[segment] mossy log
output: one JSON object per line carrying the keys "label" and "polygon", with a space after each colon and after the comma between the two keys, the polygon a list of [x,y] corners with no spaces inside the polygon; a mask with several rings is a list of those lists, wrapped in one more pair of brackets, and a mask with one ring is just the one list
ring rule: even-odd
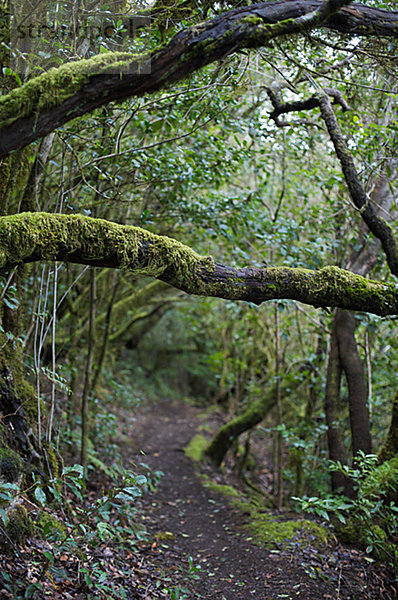
{"label": "mossy log", "polygon": [[146,275],[156,278],[190,294],[248,301],[256,304],[275,299],[292,299],[317,307],[337,307],[368,312],[383,316],[398,314],[398,288],[396,284],[371,281],[335,266],[327,266],[317,271],[308,269],[280,267],[268,268],[231,268],[218,263],[211,256],[201,256],[185,245],[168,237],[154,234],[143,229],[79,215],[56,215],[44,213],[24,213],[0,218],[0,273],[6,273],[12,268],[23,263],[55,260],[101,267],[121,268],[136,275]]}
{"label": "mossy log", "polygon": [[275,405],[276,401],[275,389],[272,389],[261,398],[250,405],[246,411],[221,427],[211,441],[204,453],[212,462],[218,466],[222,463],[224,457],[235,441],[242,433],[251,429],[260,423],[267,415]]}
{"label": "mossy log", "polygon": [[298,2],[280,0],[235,8],[201,24],[196,24],[176,34],[170,42],[151,52],[144,54],[134,54],[126,52],[106,53],[89,59],[72,62],[50,70],[0,98],[0,158],[44,136],[69,121],[112,101],[155,92],[187,77],[194,72],[209,64],[245,48],[257,48],[268,44],[271,40],[285,35],[302,34],[314,28],[324,27],[356,36],[398,37],[398,12],[379,9],[355,3],[341,8],[347,1],[302,0]]}
{"label": "mossy log", "polygon": [[[263,396],[249,405],[245,411],[221,427],[212,440],[206,449],[204,454],[219,467],[226,453],[232,446],[235,440],[243,433],[250,430],[263,421],[276,404],[277,399],[276,386],[272,386],[270,389],[266,390]],[[291,394],[302,382],[302,378],[298,377],[292,381],[281,382],[281,392],[282,396]]]}

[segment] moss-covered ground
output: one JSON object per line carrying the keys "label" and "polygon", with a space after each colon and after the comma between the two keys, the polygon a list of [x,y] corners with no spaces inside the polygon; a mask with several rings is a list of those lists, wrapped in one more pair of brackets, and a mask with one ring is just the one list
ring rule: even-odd
{"label": "moss-covered ground", "polygon": [[249,533],[254,543],[271,549],[292,547],[298,544],[304,548],[313,547],[321,549],[331,541],[330,532],[323,526],[307,519],[291,518],[286,518],[283,513],[279,514],[275,511],[271,511],[258,497],[245,494],[232,486],[214,482],[206,476],[202,476],[203,486],[227,498],[229,504],[247,517],[245,528]]}

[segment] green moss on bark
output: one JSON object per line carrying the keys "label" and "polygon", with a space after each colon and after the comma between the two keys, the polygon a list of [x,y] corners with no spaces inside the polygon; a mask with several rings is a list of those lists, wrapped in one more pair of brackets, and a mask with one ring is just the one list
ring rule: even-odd
{"label": "green moss on bark", "polygon": [[28,116],[33,112],[37,115],[42,111],[58,106],[70,97],[79,92],[92,75],[122,71],[128,68],[129,64],[135,60],[145,61],[146,57],[128,53],[117,52],[102,54],[89,59],[69,63],[57,68],[53,68],[37,77],[33,78],[20,87],[13,90],[7,95],[0,97],[0,121],[1,127],[9,126],[18,119]]}
{"label": "green moss on bark", "polygon": [[2,163],[0,163],[0,215],[5,214],[5,204],[6,192],[11,173],[9,163],[9,159],[7,159]]}
{"label": "green moss on bark", "polygon": [[366,311],[381,315],[398,314],[398,287],[394,284],[388,284],[372,281],[336,267],[325,267],[317,271],[289,268],[239,269],[217,264],[212,257],[200,256],[190,248],[173,239],[157,235],[142,229],[79,215],[55,215],[43,213],[23,213],[0,218],[0,270],[7,271],[17,264],[39,260],[59,260],[95,266],[126,269],[136,275],[148,275],[160,279],[173,286],[192,294],[248,301],[258,304],[270,300],[280,298],[293,299],[318,307],[338,307],[346,309]]}
{"label": "green moss on bark", "polygon": [[32,520],[28,513],[27,509],[21,505],[17,505],[8,512],[8,522],[6,529],[7,536],[16,544],[23,544],[27,538],[33,536],[35,528]]}
{"label": "green moss on bark", "polygon": [[36,395],[32,387],[24,378],[22,354],[19,343],[12,340],[8,340],[4,334],[0,332],[0,410],[2,414],[4,427],[3,427],[1,443],[4,447],[9,447],[27,457],[31,460],[34,454],[29,431],[35,431],[37,424],[37,402]]}
{"label": "green moss on bark", "polygon": [[[262,397],[250,404],[245,411],[221,427],[215,435],[205,450],[205,455],[218,466],[222,463],[225,455],[232,446],[235,440],[243,433],[257,426],[269,413],[275,405],[277,396],[275,386],[265,390]],[[284,382],[283,380],[281,385],[282,391],[282,395],[287,397],[293,393],[302,382],[302,378],[300,374],[292,381]]]}
{"label": "green moss on bark", "polygon": [[25,213],[6,217],[0,221],[0,268],[10,262],[15,264],[32,259],[51,260],[60,259],[102,265],[107,262],[116,267],[128,270],[132,272],[155,277],[160,276],[171,262],[175,262],[177,270],[183,272],[187,277],[195,271],[199,261],[203,261],[210,269],[214,261],[202,257],[176,240],[156,235],[137,227],[121,225],[100,219],[94,219],[80,215],[48,215],[44,213]]}
{"label": "green moss on bark", "polygon": [[22,461],[19,455],[14,451],[10,448],[6,447],[0,447],[0,475],[6,482],[13,483],[17,481],[20,477],[22,473],[23,466]]}

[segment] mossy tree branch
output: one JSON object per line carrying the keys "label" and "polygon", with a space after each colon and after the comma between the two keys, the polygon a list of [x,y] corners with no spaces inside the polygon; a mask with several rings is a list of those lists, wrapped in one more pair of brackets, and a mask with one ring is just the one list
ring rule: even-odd
{"label": "mossy tree branch", "polygon": [[190,294],[248,301],[257,304],[274,299],[292,299],[317,307],[337,307],[368,312],[383,316],[398,314],[398,288],[395,284],[370,281],[358,275],[333,266],[328,266],[316,271],[305,269],[281,267],[267,268],[232,268],[218,263],[210,256],[200,256],[190,248],[173,239],[151,233],[143,229],[79,215],[64,215],[41,213],[24,213],[0,218],[0,272],[7,272],[16,265],[37,261],[55,260],[101,267],[120,268],[137,275],[146,275],[156,278]]}
{"label": "mossy tree branch", "polygon": [[338,91],[331,89],[325,89],[321,92],[305,100],[283,103],[275,91],[269,89],[268,94],[274,108],[270,116],[279,124],[278,119],[280,115],[301,110],[310,110],[318,106],[339,160],[350,195],[355,207],[359,210],[364,223],[380,242],[385,253],[388,265],[393,275],[398,275],[398,249],[392,228],[378,213],[375,205],[367,194],[361,182],[351,153],[344,138],[332,106],[330,98],[332,97],[335,103],[342,106],[343,111],[348,110],[348,106]]}
{"label": "mossy tree branch", "polygon": [[371,199],[366,193],[362,185],[351,154],[345,141],[329,99],[327,95],[321,93],[320,100],[320,108],[323,119],[326,125],[331,139],[334,145],[337,156],[340,162],[351,198],[355,206],[360,212],[361,216],[371,232],[380,240],[383,249],[385,253],[390,270],[394,275],[398,275],[398,249],[392,228],[385,220],[377,214],[377,211]]}
{"label": "mossy tree branch", "polygon": [[275,38],[289,34],[306,32],[317,27],[324,27],[357,36],[381,36],[398,37],[398,11],[388,11],[355,4],[339,9],[341,5],[349,3],[341,0],[306,0],[294,1],[281,0],[237,8],[222,14],[207,22],[186,29],[176,34],[170,42],[159,49],[144,55],[133,55],[129,53],[112,53],[64,65],[33,79],[0,99],[0,158],[49,133],[65,123],[112,101],[157,91],[185,78],[202,67],[244,48],[259,48]]}
{"label": "mossy tree branch", "polygon": [[[244,412],[225,424],[218,430],[203,453],[219,467],[223,460],[225,455],[232,446],[235,440],[243,433],[252,429],[264,420],[277,403],[277,385],[275,384],[265,391],[261,397],[250,404]],[[291,396],[303,381],[300,372],[308,369],[308,365],[304,364],[299,370],[298,376],[292,381],[291,379],[282,381],[280,390],[283,397]]]}
{"label": "mossy tree branch", "polygon": [[265,393],[264,396],[251,404],[246,411],[221,427],[217,432],[205,450],[204,454],[214,463],[218,466],[220,466],[226,454],[236,440],[243,433],[253,428],[264,420],[276,403],[276,397],[275,388],[273,387]]}

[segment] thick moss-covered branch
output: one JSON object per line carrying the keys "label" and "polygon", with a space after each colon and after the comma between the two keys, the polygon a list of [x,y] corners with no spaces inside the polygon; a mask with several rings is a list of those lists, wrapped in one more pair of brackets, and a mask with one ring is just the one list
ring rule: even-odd
{"label": "thick moss-covered branch", "polygon": [[324,27],[358,36],[387,36],[398,37],[398,11],[387,11],[356,4],[337,10],[343,3],[339,0],[324,3],[320,0],[306,0],[294,1],[280,0],[236,8],[207,22],[182,30],[167,44],[155,51],[144,55],[133,55],[129,53],[111,53],[64,65],[29,81],[24,85],[0,99],[0,158],[47,134],[63,124],[113,100],[154,92],[184,78],[206,65],[244,48],[256,48],[268,43],[271,39],[293,33],[302,33],[317,27]]}
{"label": "thick moss-covered branch", "polygon": [[276,403],[276,397],[275,388],[273,387],[261,398],[251,404],[246,411],[221,427],[215,435],[203,453],[218,466],[220,466],[226,454],[236,440],[243,433],[253,428],[264,420]]}
{"label": "thick moss-covered branch", "polygon": [[[241,434],[254,428],[265,419],[270,412],[275,407],[277,400],[277,386],[274,385],[264,392],[263,396],[249,405],[244,412],[222,426],[215,435],[203,453],[212,460],[218,467],[222,462],[225,455],[232,446],[234,442]],[[283,398],[290,395],[303,383],[303,379],[300,375],[292,381],[283,381],[281,387]],[[308,365],[304,365],[303,368],[308,368]]]}
{"label": "thick moss-covered branch", "polygon": [[330,265],[317,271],[305,269],[281,267],[258,269],[228,267],[218,263],[211,257],[199,255],[186,245],[165,236],[159,236],[143,229],[79,215],[64,215],[41,213],[23,213],[0,218],[0,272],[6,272],[18,264],[39,261],[57,260],[102,267],[119,268],[138,274],[152,276],[190,294],[248,301],[257,304],[274,299],[292,299],[317,307],[336,307],[369,312],[384,316],[398,313],[398,286],[369,280],[348,271]]}

